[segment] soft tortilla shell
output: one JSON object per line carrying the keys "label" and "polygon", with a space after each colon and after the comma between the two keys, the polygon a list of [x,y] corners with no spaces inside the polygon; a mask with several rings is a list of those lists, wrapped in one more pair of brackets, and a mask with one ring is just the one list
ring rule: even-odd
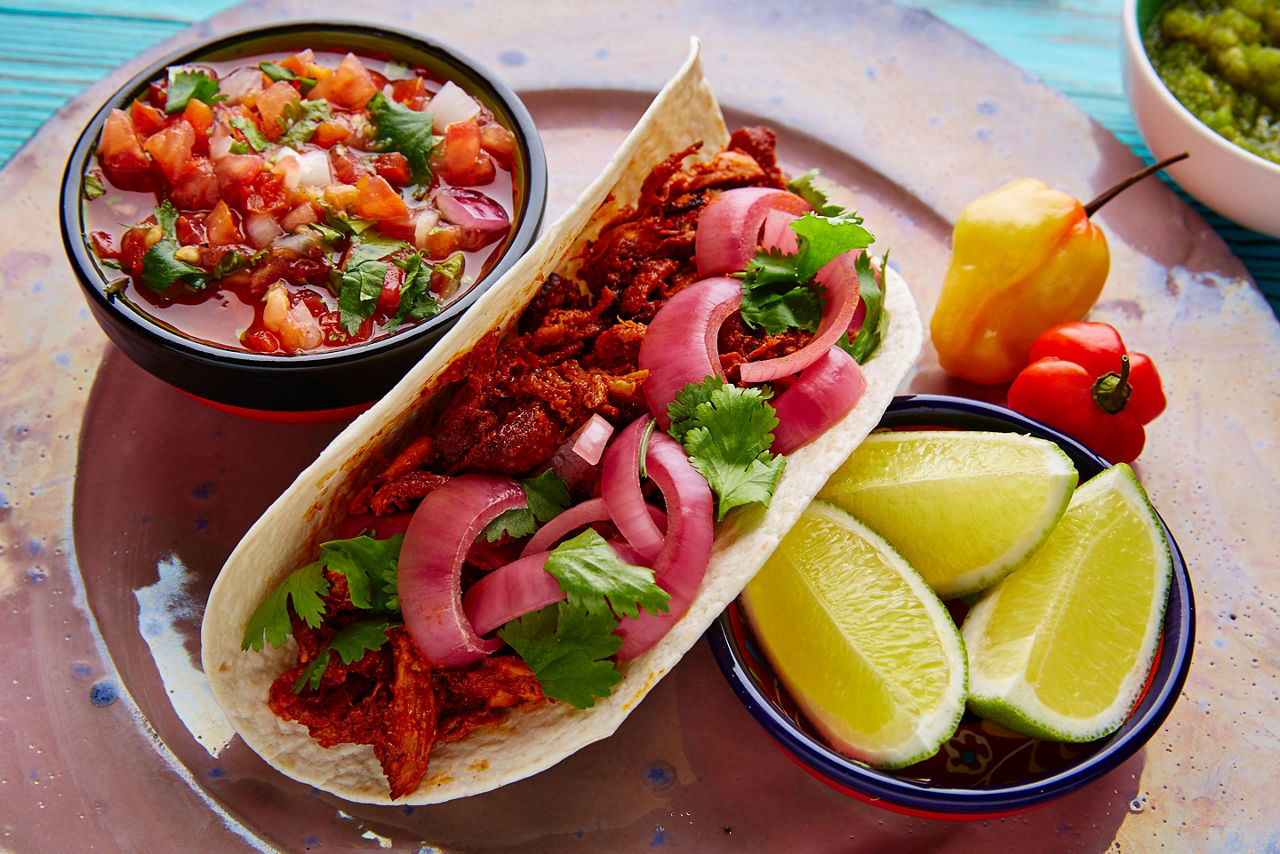
{"label": "soft tortilla shell", "polygon": [[[370,746],[348,744],[323,749],[302,726],[276,718],[265,702],[270,684],[297,656],[293,644],[256,653],[239,649],[249,615],[285,575],[311,558],[335,511],[359,484],[362,472],[399,445],[443,370],[493,328],[507,328],[551,272],[572,256],[581,242],[595,235],[610,211],[636,200],[644,175],[666,156],[701,140],[708,155],[723,147],[729,138],[717,103],[705,79],[695,38],[689,60],[660,93],[604,171],[582,196],[385,398],[349,426],[262,516],[233,551],[211,591],[202,628],[203,665],[215,696],[244,741],[274,767],[293,778],[354,802],[391,804],[384,776]],[[586,745],[611,735],[634,707],[677,662],[752,577],[827,478],[872,429],[919,354],[923,332],[913,299],[900,276],[885,270],[886,309],[891,319],[888,337],[864,369],[868,387],[856,409],[823,436],[792,454],[768,511],[740,507],[720,525],[705,580],[689,610],[652,649],[622,667],[623,678],[610,696],[583,711],[559,702],[510,713],[501,726],[480,730],[460,742],[437,746],[424,784],[397,804],[429,804],[484,792],[544,770]]]}

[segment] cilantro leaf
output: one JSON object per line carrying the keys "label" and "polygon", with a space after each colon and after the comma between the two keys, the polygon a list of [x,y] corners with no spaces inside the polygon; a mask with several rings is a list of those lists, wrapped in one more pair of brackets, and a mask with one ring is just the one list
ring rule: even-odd
{"label": "cilantro leaf", "polygon": [[82,187],[82,195],[87,200],[93,200],[105,195],[106,190],[101,177],[97,174],[91,172],[85,175]]}
{"label": "cilantro leaf", "polygon": [[523,480],[522,485],[525,491],[528,506],[505,511],[487,525],[480,536],[488,542],[495,542],[507,535],[518,538],[533,534],[539,525],[547,522],[569,507],[571,502],[565,480],[549,470],[535,477]]}
{"label": "cilantro leaf", "polygon": [[229,250],[218,261],[210,274],[210,279],[215,281],[224,278],[241,269],[246,265],[247,259],[242,253],[234,250]]}
{"label": "cilantro leaf", "polygon": [[594,705],[596,697],[606,697],[622,677],[609,659],[621,647],[622,638],[613,633],[618,621],[607,609],[591,611],[566,601],[552,605],[509,622],[498,631],[499,636],[517,652],[533,672],[546,696],[567,702],[578,708],[588,708]]}
{"label": "cilantro leaf", "polygon": [[383,150],[397,150],[405,157],[409,165],[414,183],[429,185],[432,178],[429,163],[432,150],[439,140],[433,133],[433,117],[430,112],[413,110],[388,98],[380,92],[370,99],[367,106],[375,131],[375,143]]}
{"label": "cilantro leaf", "polygon": [[372,620],[352,623],[342,628],[316,655],[299,676],[292,689],[294,693],[300,693],[305,687],[313,691],[319,688],[333,652],[337,652],[344,663],[349,665],[359,660],[368,652],[380,649],[388,639],[387,633],[395,624],[385,620]]}
{"label": "cilantro leaf", "polygon": [[762,328],[767,334],[778,335],[793,327],[816,332],[821,318],[822,306],[817,293],[811,288],[799,283],[794,256],[786,256],[775,250],[758,252],[742,282],[743,296],[740,308],[741,317],[749,326]]}
{"label": "cilantro leaf", "polygon": [[341,322],[349,334],[354,334],[365,320],[374,314],[390,263],[380,260],[409,245],[401,241],[378,239],[367,239],[355,243],[348,253],[347,261],[338,279],[338,304]]}
{"label": "cilantro leaf", "polygon": [[289,613],[289,605],[308,626],[315,628],[320,625],[324,609],[323,597],[329,592],[329,583],[323,574],[323,567],[318,561],[296,570],[284,579],[256,608],[247,623],[241,646],[244,650],[262,651],[265,642],[277,647],[282,646],[293,632]]}
{"label": "cilantro leaf", "polygon": [[331,571],[339,573],[346,577],[352,604],[358,608],[389,612],[397,611],[399,607],[396,591],[398,560],[404,534],[397,534],[385,539],[378,539],[365,535],[347,539],[331,541],[322,544],[319,562]]}
{"label": "cilantro leaf", "polygon": [[154,215],[164,234],[169,237],[174,237],[175,231],[176,221],[178,217],[178,212],[172,202],[167,199],[154,209]]}
{"label": "cilantro leaf", "polygon": [[332,118],[328,102],[323,100],[303,100],[298,102],[287,104],[278,120],[284,132],[280,138],[280,143],[298,149],[304,144],[309,141],[321,123]]}
{"label": "cilantro leaf", "polygon": [[424,319],[435,315],[440,308],[430,289],[433,272],[432,265],[423,263],[422,255],[415,253],[403,262],[394,262],[405,271],[405,277],[400,290],[400,302],[396,312],[387,325],[389,329],[394,329],[407,319]]}
{"label": "cilantro leaf", "polygon": [[165,237],[150,247],[144,255],[140,279],[151,289],[158,292],[166,291],[176,283],[182,283],[194,290],[202,290],[209,275],[204,269],[178,259],[175,255],[181,247],[172,237]]}
{"label": "cilantro leaf", "polygon": [[181,70],[177,68],[169,68],[166,95],[165,114],[171,114],[182,111],[193,98],[209,106],[227,96],[220,94],[219,82],[205,71]]}
{"label": "cilantro leaf", "polygon": [[800,237],[800,251],[798,255],[797,275],[802,283],[812,280],[819,270],[837,256],[852,250],[864,249],[874,241],[874,237],[861,225],[862,219],[855,214],[848,212],[836,217],[827,217],[807,213],[791,223],[791,227]]}
{"label": "cilantro leaf", "polygon": [[667,613],[670,595],[655,583],[652,569],[628,564],[619,559],[613,549],[597,531],[589,528],[573,538],[565,541],[552,551],[546,562],[546,572],[557,578],[571,605],[594,611],[611,609],[616,615],[637,618],[641,607],[652,614]]}
{"label": "cilantro leaf", "polygon": [[743,389],[726,383],[723,378],[709,376],[700,384],[687,384],[667,409],[672,422],[669,433],[685,447],[692,464],[707,480],[717,498],[717,520],[721,520],[732,507],[759,502],[767,508],[786,460],[769,452],[778,418],[767,401],[767,393],[757,388]]}
{"label": "cilantro leaf", "polygon": [[[836,343],[860,364],[865,364],[874,354],[882,340],[889,318],[883,311],[884,293],[868,256],[864,254],[859,257],[855,263],[860,285],[860,298],[865,305],[865,315],[861,326],[855,338],[850,342],[847,331]],[[888,262],[888,252],[882,259],[881,270],[886,269]]]}
{"label": "cilantro leaf", "polygon": [[241,131],[247,142],[254,151],[262,152],[271,144],[263,135],[254,122],[242,116],[233,116],[228,120],[231,126]]}
{"label": "cilantro leaf", "polygon": [[272,81],[298,81],[300,85],[301,94],[305,94],[317,83],[316,79],[299,75],[294,72],[275,63],[263,61],[259,63],[259,69]]}

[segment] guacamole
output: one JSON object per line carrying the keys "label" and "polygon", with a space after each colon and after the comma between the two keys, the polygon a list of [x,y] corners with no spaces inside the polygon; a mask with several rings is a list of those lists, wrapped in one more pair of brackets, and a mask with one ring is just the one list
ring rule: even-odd
{"label": "guacamole", "polygon": [[1272,0],[1173,0],[1162,9],[1144,35],[1145,48],[1157,73],[1178,100],[1209,127],[1238,146],[1280,164],[1280,5]]}

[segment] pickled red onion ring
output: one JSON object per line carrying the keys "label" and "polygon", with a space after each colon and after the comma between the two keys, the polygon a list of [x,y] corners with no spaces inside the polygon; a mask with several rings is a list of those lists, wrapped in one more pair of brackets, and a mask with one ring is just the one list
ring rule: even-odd
{"label": "pickled red onion ring", "polygon": [[476,633],[463,610],[460,581],[461,568],[469,548],[484,526],[506,510],[525,506],[527,502],[523,487],[513,479],[490,475],[470,474],[456,476],[424,497],[414,513],[405,534],[399,558],[398,590],[405,626],[420,651],[434,667],[458,667],[483,658],[503,646],[501,640],[485,640]]}
{"label": "pickled red onion ring", "polygon": [[638,367],[649,372],[643,388],[651,413],[664,429],[671,423],[666,409],[688,382],[700,383],[708,376],[723,376],[718,350],[718,333],[723,321],[737,309],[741,301],[741,285],[738,279],[715,277],[696,282],[675,293],[659,310],[647,328],[639,350]]}
{"label": "pickled red onion ring", "polygon": [[691,464],[682,445],[664,433],[655,431],[650,437],[646,459],[647,473],[663,494],[668,514],[667,534],[661,550],[652,565],[656,583],[670,594],[667,613],[655,615],[642,610],[638,618],[622,618],[616,632],[624,641],[616,656],[619,661],[631,659],[652,647],[688,609],[705,575],[713,541],[713,496],[706,480]]}
{"label": "pickled red onion ring", "polygon": [[609,520],[609,513],[604,498],[593,498],[568,508],[541,526],[528,541],[521,552],[521,558],[550,549],[571,530],[596,522]]}
{"label": "pickled red onion ring", "polygon": [[745,187],[723,191],[700,212],[695,238],[695,256],[698,274],[702,278],[745,270],[757,251],[761,226],[770,210],[777,208],[799,214],[811,208],[800,196],[775,188]]}
{"label": "pickled red onion ring", "polygon": [[857,403],[866,387],[865,377],[856,361],[840,347],[832,347],[822,358],[804,370],[796,381],[772,402],[779,422],[774,431],[774,439],[770,449],[775,454],[789,454],[829,428],[846,415]]}
{"label": "pickled red onion ring", "polygon": [[855,262],[860,252],[851,251],[839,255],[819,270],[815,279],[826,288],[822,318],[817,332],[805,346],[787,355],[773,359],[745,363],[740,366],[740,378],[745,383],[765,382],[798,373],[823,357],[848,329],[858,303],[859,283]]}
{"label": "pickled red onion ring", "polygon": [[764,220],[761,233],[761,249],[776,249],[784,254],[793,255],[799,251],[799,239],[797,233],[789,226],[799,217],[792,213],[780,210],[770,210]]}
{"label": "pickled red onion ring", "polygon": [[607,448],[603,459],[600,483],[601,498],[616,527],[628,543],[647,561],[656,558],[663,546],[664,535],[647,511],[639,479],[639,458],[641,443],[649,418],[645,415],[624,428]]}

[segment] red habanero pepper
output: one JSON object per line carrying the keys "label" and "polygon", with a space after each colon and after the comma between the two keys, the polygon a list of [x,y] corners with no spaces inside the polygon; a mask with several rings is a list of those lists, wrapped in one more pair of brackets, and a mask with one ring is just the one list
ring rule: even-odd
{"label": "red habanero pepper", "polygon": [[1043,422],[1080,441],[1110,462],[1131,462],[1139,456],[1145,443],[1145,426],[1165,409],[1166,401],[1158,373],[1147,355],[1127,352],[1119,334],[1108,324],[1096,322],[1071,322],[1052,327],[1039,336],[1030,349],[1031,363],[1013,380],[1008,393],[1009,408]]}

